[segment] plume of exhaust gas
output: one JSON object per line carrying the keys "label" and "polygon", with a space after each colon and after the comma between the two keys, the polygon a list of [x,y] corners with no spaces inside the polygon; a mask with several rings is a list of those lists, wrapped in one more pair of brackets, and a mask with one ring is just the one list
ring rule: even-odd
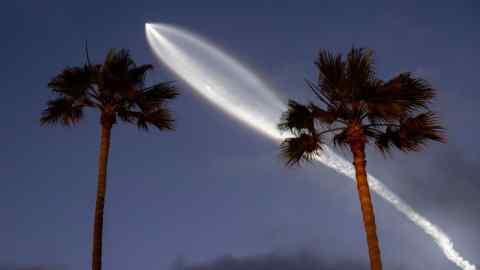
{"label": "plume of exhaust gas", "polygon": [[[155,54],[164,64],[202,96],[228,114],[239,120],[244,124],[267,136],[277,142],[288,136],[279,132],[276,126],[281,114],[287,108],[284,102],[275,95],[274,91],[242,64],[204,39],[188,31],[170,25],[147,23],[146,28],[146,36],[150,46]],[[442,230],[418,213],[396,195],[374,176],[368,175],[371,189],[429,235],[440,248],[448,259],[462,269],[467,270],[476,270],[476,266],[463,258],[455,248],[451,240]],[[324,152],[317,157],[318,161],[355,181],[354,168],[350,163],[330,149],[326,147]]]}

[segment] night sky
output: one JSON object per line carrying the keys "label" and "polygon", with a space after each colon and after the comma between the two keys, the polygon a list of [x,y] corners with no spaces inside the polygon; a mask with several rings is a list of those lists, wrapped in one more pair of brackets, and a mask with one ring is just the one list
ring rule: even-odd
{"label": "night sky", "polygon": [[[475,172],[480,166],[478,135],[480,131],[479,86],[480,6],[478,1],[299,1],[88,1],[24,0],[3,2],[0,13],[2,38],[0,54],[3,63],[1,68],[0,131],[2,142],[0,157],[0,269],[41,265],[76,270],[90,268],[91,240],[96,187],[97,159],[100,132],[98,114],[91,112],[81,124],[72,128],[40,127],[39,116],[51,94],[46,83],[64,67],[84,64],[84,42],[88,40],[92,61],[100,62],[109,48],[128,48],[138,63],[152,63],[157,67],[149,76],[149,82],[178,79],[157,62],[145,39],[144,22],[159,22],[177,25],[202,35],[239,59],[275,89],[284,100],[294,97],[304,101],[314,98],[304,84],[304,78],[315,79],[314,59],[321,48],[343,53],[353,46],[373,48],[376,54],[378,77],[386,79],[402,71],[411,71],[429,80],[440,92],[434,106],[448,130],[449,144],[431,144],[425,152],[409,154],[396,153],[388,159],[370,149],[367,154],[368,170],[449,235],[462,255],[476,265],[480,265],[480,183]],[[226,255],[249,261],[273,254],[295,258],[306,252],[327,265],[368,266],[366,244],[356,190],[352,181],[319,164],[289,169],[279,160],[279,146],[226,115],[193,92],[185,83],[177,81],[182,95],[171,104],[177,120],[176,132],[140,132],[134,126],[118,125],[113,129],[104,230],[104,269],[169,270],[180,260],[193,264],[206,263]],[[385,269],[456,269],[429,237],[376,195],[374,201]],[[277,262],[275,269],[284,270]]]}

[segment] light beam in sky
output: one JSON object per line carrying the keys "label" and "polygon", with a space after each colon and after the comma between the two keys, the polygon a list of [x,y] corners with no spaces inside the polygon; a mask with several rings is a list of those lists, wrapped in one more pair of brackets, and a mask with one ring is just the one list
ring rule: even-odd
{"label": "light beam in sky", "polygon": [[[151,48],[155,54],[165,65],[186,82],[196,91],[223,111],[277,142],[288,136],[279,132],[276,126],[281,114],[287,108],[284,102],[276,96],[274,91],[255,75],[239,62],[201,37],[183,29],[169,25],[147,23],[145,27],[147,39]],[[389,203],[430,236],[443,252],[446,258],[464,270],[476,270],[476,266],[463,258],[455,248],[451,240],[442,230],[418,213],[374,176],[368,175],[369,186],[372,190]],[[318,156],[318,161],[355,181],[355,175],[353,165],[326,146],[324,153]]]}

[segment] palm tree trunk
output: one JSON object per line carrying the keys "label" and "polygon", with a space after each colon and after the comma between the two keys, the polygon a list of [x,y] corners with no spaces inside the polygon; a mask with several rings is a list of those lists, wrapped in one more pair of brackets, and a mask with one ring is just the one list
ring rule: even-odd
{"label": "palm tree trunk", "polygon": [[102,246],[103,224],[104,206],[105,202],[106,188],[107,164],[108,160],[110,143],[110,139],[112,124],[107,122],[102,121],[101,130],[101,138],[99,158],[98,173],[98,183],[96,199],[95,218],[94,224],[93,241],[92,266],[92,270],[101,270],[102,264]]}
{"label": "palm tree trunk", "polygon": [[380,249],[376,231],[375,217],[369,188],[367,179],[365,153],[365,143],[361,140],[350,143],[351,149],[354,159],[353,163],[356,173],[357,189],[361,207],[368,246],[371,270],[381,270],[382,268]]}

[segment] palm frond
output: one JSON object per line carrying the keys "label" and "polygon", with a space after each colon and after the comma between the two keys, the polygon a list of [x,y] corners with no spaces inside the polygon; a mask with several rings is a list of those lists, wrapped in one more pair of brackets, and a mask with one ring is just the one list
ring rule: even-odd
{"label": "palm frond", "polygon": [[143,93],[141,102],[144,102],[150,104],[162,105],[166,102],[175,98],[180,94],[176,86],[171,82],[163,82],[154,85],[146,89]]}
{"label": "palm frond", "polygon": [[119,114],[122,120],[126,120],[128,122],[132,122],[136,121],[136,124],[138,128],[143,130],[148,131],[150,126],[156,127],[159,130],[174,130],[174,120],[169,110],[165,108],[157,108],[153,110],[146,112],[136,112],[130,111]]}
{"label": "palm frond", "polygon": [[346,148],[349,146],[347,129],[345,129],[340,132],[334,135],[333,138],[333,142],[334,146],[341,148]]}
{"label": "palm frond", "polygon": [[345,83],[346,63],[342,59],[342,54],[333,54],[325,50],[321,50],[318,57],[317,61],[315,63],[319,71],[319,78],[318,76],[319,85],[318,89],[321,95],[327,99],[329,103],[334,104],[338,103],[343,101],[348,94],[345,90]]}
{"label": "palm frond", "polygon": [[301,133],[296,137],[288,138],[283,141],[280,146],[281,156],[285,161],[287,165],[300,165],[301,161],[311,161],[322,149],[322,143],[320,137],[315,135],[311,135],[306,133]]}
{"label": "palm frond", "polygon": [[83,116],[83,105],[70,98],[62,97],[61,97],[48,101],[47,105],[47,109],[44,110],[41,115],[40,122],[43,125],[48,125],[55,124],[59,123],[66,126],[70,126],[75,124],[81,120]]}
{"label": "palm frond", "polygon": [[302,130],[306,130],[313,131],[314,129],[314,119],[313,114],[308,107],[297,102],[293,100],[289,100],[288,105],[288,110],[282,114],[280,122],[278,125],[279,129],[284,131],[288,130],[294,133],[298,132],[302,132]]}
{"label": "palm frond", "polygon": [[347,56],[346,67],[346,79],[350,92],[351,90],[352,100],[360,100],[362,96],[362,90],[367,83],[375,77],[375,70],[373,52],[372,50],[363,48],[352,48],[349,52]]}
{"label": "palm frond", "polygon": [[103,64],[103,68],[108,69],[110,74],[126,74],[130,68],[135,67],[135,63],[131,57],[129,51],[125,49],[119,49],[121,50],[114,49],[110,49],[108,52]]}
{"label": "palm frond", "polygon": [[130,56],[129,51],[124,49],[118,50],[114,49],[110,49],[99,72],[99,90],[103,100],[109,103],[121,102],[126,96],[132,95],[132,91],[138,82],[131,80],[130,70],[137,68],[134,61]]}
{"label": "palm frond", "polygon": [[428,141],[436,141],[444,143],[446,142],[446,136],[443,128],[439,123],[438,117],[433,112],[425,112],[427,113],[422,113],[414,117],[410,117],[402,121],[398,127],[399,128],[387,127],[386,131],[376,136],[376,147],[383,152],[389,152],[394,147],[395,147],[404,152],[421,151]]}
{"label": "palm frond", "polygon": [[153,65],[151,65],[147,64],[147,65],[136,66],[132,68],[128,71],[129,75],[129,81],[134,85],[140,88],[143,88],[147,72],[153,69]]}
{"label": "palm frond", "polygon": [[403,73],[382,85],[378,85],[378,88],[370,92],[370,95],[365,99],[368,104],[369,116],[372,119],[382,119],[387,121],[405,117],[414,112],[419,110],[428,108],[428,104],[435,95],[435,90],[423,79],[414,77],[409,73]]}
{"label": "palm frond", "polygon": [[378,133],[375,139],[375,144],[376,146],[384,155],[389,154],[398,143],[399,139],[398,138],[398,132],[394,132],[391,127],[387,127],[385,131],[383,132]]}
{"label": "palm frond", "polygon": [[48,83],[48,87],[53,91],[57,93],[61,94],[74,99],[85,97],[88,90],[91,86],[93,82],[92,73],[88,66],[82,67],[69,67],[65,68],[62,72],[55,77]]}

